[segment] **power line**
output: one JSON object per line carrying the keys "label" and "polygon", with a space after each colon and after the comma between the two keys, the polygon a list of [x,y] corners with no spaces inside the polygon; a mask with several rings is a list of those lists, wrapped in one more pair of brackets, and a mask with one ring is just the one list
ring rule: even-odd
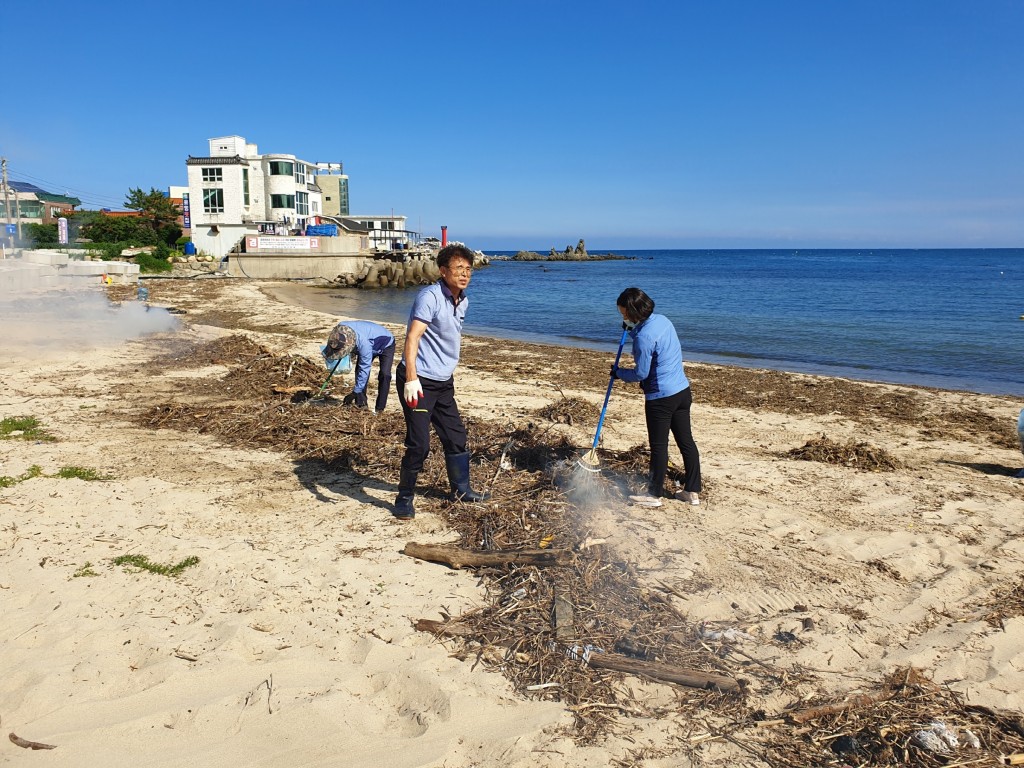
{"label": "power line", "polygon": [[88,197],[90,204],[100,201],[107,201],[100,207],[109,207],[112,203],[117,206],[123,205],[123,200],[118,199],[90,191],[80,189],[18,171],[10,166],[9,171],[20,178],[15,180],[22,180],[28,183],[38,182],[54,188],[63,189],[68,192],[73,192],[85,201]]}

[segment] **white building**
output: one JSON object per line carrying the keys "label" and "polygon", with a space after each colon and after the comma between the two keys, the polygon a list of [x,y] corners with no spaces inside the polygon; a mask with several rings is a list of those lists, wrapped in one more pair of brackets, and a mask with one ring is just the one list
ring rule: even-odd
{"label": "white building", "polygon": [[[290,154],[259,154],[257,147],[238,135],[209,139],[209,156],[187,158],[188,190],[186,227],[191,229],[192,240],[200,251],[222,258],[247,235],[266,234],[282,235],[301,234],[308,222],[323,213],[323,195],[315,180],[318,164],[300,159]],[[340,164],[321,164],[334,168],[340,169]]]}
{"label": "white building", "polygon": [[354,228],[365,230],[368,234],[370,245],[375,250],[386,251],[409,248],[419,240],[419,233],[408,231],[406,227],[407,217],[399,215],[354,215],[341,217]]}

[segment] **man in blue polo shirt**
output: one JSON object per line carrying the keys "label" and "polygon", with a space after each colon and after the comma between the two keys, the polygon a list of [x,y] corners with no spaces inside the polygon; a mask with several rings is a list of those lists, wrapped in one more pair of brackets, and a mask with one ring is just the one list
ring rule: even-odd
{"label": "man in blue polo shirt", "polygon": [[429,437],[432,424],[443,446],[453,501],[476,502],[487,500],[488,494],[474,492],[470,487],[470,454],[467,448],[467,434],[455,400],[453,373],[459,361],[462,327],[468,305],[465,290],[472,276],[473,252],[464,245],[452,244],[442,249],[436,256],[441,278],[436,284],[420,289],[411,310],[402,360],[396,370],[396,384],[406,423],[405,452],[402,462],[394,515],[401,520],[413,519],[415,512],[413,503],[417,478],[429,453]]}

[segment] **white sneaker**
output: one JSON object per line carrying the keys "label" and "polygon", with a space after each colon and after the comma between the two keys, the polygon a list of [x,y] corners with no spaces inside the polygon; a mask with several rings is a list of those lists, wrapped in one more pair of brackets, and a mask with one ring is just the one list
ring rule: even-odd
{"label": "white sneaker", "polygon": [[660,499],[649,494],[644,494],[640,495],[633,495],[629,496],[629,501],[633,504],[654,508],[662,506],[662,502]]}
{"label": "white sneaker", "polygon": [[700,504],[699,494],[696,492],[690,492],[683,490],[679,490],[674,493],[675,498],[686,503],[696,506]]}

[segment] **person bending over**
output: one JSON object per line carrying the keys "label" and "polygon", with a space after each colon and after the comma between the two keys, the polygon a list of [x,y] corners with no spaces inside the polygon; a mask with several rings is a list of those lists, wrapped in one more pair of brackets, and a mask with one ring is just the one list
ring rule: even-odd
{"label": "person bending over", "polygon": [[635,368],[612,367],[612,376],[627,382],[639,382],[645,394],[645,412],[650,451],[650,472],[647,495],[629,496],[632,502],[649,506],[660,506],[668,460],[668,437],[671,432],[682,455],[686,477],[684,488],[675,494],[676,498],[694,505],[699,505],[699,494],[702,490],[699,452],[691,432],[690,412],[692,401],[690,384],[685,374],[679,339],[673,324],[665,316],[653,313],[655,302],[642,289],[631,287],[622,292],[616,302],[632,341],[632,352]]}
{"label": "person bending over", "polygon": [[331,340],[344,333],[343,329],[349,329],[354,336],[352,343],[351,355],[355,357],[355,381],[353,389],[343,400],[343,405],[354,405],[360,408],[368,408],[367,391],[373,359],[379,360],[377,395],[374,409],[377,414],[384,411],[388,400],[396,345],[394,335],[385,327],[369,321],[354,320],[340,322],[332,332],[327,345],[331,349]]}
{"label": "person bending over", "polygon": [[441,277],[438,283],[419,290],[410,313],[402,359],[396,370],[396,385],[406,423],[405,452],[401,464],[399,485],[393,514],[400,520],[409,520],[415,516],[414,499],[417,478],[429,453],[430,429],[432,425],[442,444],[453,501],[476,502],[487,500],[489,494],[474,492],[470,486],[470,454],[467,448],[467,434],[456,403],[453,373],[459,361],[462,327],[469,303],[465,290],[472,276],[473,252],[461,244],[453,244],[441,249],[436,258]]}

